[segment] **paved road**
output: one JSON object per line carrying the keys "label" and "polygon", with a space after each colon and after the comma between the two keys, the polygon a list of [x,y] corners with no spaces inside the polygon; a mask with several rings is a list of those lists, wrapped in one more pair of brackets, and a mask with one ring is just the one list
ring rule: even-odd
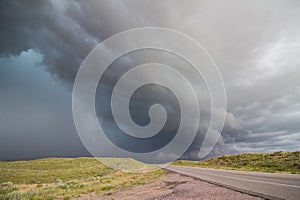
{"label": "paved road", "polygon": [[271,199],[281,199],[296,200],[300,200],[300,175],[286,174],[271,173],[255,172],[248,172],[229,170],[209,169],[189,167],[179,166],[167,166],[166,169],[186,175],[215,184],[224,186],[233,189],[251,194],[260,196]]}

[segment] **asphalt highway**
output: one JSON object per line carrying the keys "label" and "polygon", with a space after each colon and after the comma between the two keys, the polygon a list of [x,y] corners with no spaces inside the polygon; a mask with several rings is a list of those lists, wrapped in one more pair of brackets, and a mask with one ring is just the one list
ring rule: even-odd
{"label": "asphalt highway", "polygon": [[300,200],[300,175],[292,174],[269,173],[259,172],[248,172],[232,170],[211,169],[190,167],[181,166],[177,166],[169,165],[166,169],[182,174],[201,180],[219,185],[242,192],[262,197],[269,199],[279,199],[296,200]]}

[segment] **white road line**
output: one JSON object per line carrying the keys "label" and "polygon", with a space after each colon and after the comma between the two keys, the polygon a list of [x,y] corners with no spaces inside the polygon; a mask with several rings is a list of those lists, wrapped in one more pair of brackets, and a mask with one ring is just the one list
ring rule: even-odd
{"label": "white road line", "polygon": [[[247,181],[254,182],[258,182],[268,184],[276,185],[285,186],[289,187],[300,188],[300,186],[291,185],[278,183],[269,182],[258,180],[245,179],[245,178],[232,177],[224,175],[219,175],[207,173],[205,175],[215,176],[220,177],[224,177],[232,179],[242,180]],[[201,171],[200,172],[201,174]]]}

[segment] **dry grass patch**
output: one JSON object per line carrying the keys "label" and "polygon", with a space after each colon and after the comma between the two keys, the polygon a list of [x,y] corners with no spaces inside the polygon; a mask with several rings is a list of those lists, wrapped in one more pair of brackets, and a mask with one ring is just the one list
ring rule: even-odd
{"label": "dry grass patch", "polygon": [[109,168],[104,165],[95,158],[50,158],[28,161],[0,162],[0,185],[0,200],[15,199],[69,199],[74,197],[78,197],[83,194],[95,193],[98,195],[107,195],[117,190],[135,185],[148,183],[163,175],[164,172],[160,169],[149,172],[149,168],[153,169],[154,166],[146,165],[136,161],[128,159],[110,159],[111,161],[119,164],[128,166],[132,165],[131,168],[144,169],[148,169],[143,173],[135,173],[125,172]]}

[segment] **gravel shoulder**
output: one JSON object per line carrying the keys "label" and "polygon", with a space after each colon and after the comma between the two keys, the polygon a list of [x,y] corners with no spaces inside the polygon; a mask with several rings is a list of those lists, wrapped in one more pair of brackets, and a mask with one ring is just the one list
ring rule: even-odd
{"label": "gravel shoulder", "polygon": [[217,200],[258,200],[263,198],[256,197],[246,194],[215,185],[208,183],[175,173],[169,173],[166,175],[159,179],[154,182],[149,184],[136,186],[131,188],[118,191],[113,193],[109,195],[98,197],[94,194],[84,195],[79,198],[81,200],[95,199],[104,200],[111,200],[115,199],[122,200],[133,200],[137,199],[146,200],[166,200],[170,199],[175,200],[194,200],[198,199]]}

